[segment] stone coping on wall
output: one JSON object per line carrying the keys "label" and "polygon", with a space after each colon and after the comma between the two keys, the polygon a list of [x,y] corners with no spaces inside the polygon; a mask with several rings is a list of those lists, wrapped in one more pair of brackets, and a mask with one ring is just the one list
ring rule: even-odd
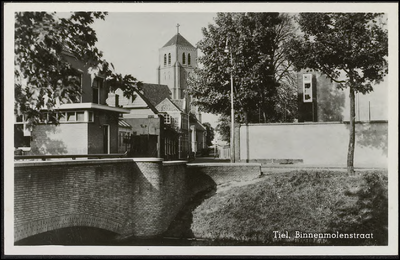
{"label": "stone coping on wall", "polygon": [[261,164],[259,163],[188,163],[187,165],[191,167],[198,167],[219,166],[224,167],[231,166],[244,167],[242,166],[257,167],[261,167]]}
{"label": "stone coping on wall", "polygon": [[[248,162],[253,163],[259,163],[263,165],[268,164],[268,165],[271,164],[289,165],[296,164],[303,164],[303,159],[297,159],[279,158],[268,158],[264,159],[252,159],[248,160]],[[245,159],[243,159],[241,160],[238,161],[244,162],[247,160]]]}
{"label": "stone coping on wall", "polygon": [[41,161],[22,161],[14,162],[14,167],[24,167],[37,166],[68,165],[82,165],[101,164],[114,163],[119,162],[123,163],[130,162],[162,162],[164,158],[122,158],[124,159],[118,158],[114,158],[116,159],[91,159],[71,160],[67,160],[61,159],[63,160]]}
{"label": "stone coping on wall", "polygon": [[[320,125],[339,124],[348,124],[351,122],[347,121],[336,121],[332,122],[302,122],[282,123],[250,123],[246,125],[247,124],[240,124],[241,127],[250,126],[266,126],[266,125],[270,126],[289,125]],[[377,123],[388,123],[388,120],[372,120],[370,121],[357,121],[354,123],[358,124]]]}
{"label": "stone coping on wall", "polygon": [[182,165],[186,165],[188,161],[180,160],[182,161],[163,161],[163,165],[166,166]]}

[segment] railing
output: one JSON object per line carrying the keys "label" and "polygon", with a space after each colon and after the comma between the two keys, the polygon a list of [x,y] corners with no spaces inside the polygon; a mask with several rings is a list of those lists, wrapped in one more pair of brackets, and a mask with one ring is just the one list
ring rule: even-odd
{"label": "railing", "polygon": [[127,157],[127,156],[126,152],[125,154],[89,154],[61,155],[16,155],[14,156],[14,160],[40,159],[44,161],[48,159],[59,159],[72,158],[70,159],[74,160],[77,158],[99,159],[106,158],[122,158]]}

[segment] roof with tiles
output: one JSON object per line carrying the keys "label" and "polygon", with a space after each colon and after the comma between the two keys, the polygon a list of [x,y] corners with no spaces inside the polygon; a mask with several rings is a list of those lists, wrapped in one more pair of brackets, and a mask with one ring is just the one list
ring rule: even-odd
{"label": "roof with tiles", "polygon": [[171,96],[171,92],[167,85],[145,83],[144,83],[143,83],[141,87],[142,92],[144,96],[148,99],[153,106],[157,106],[160,102],[166,98],[170,98]]}
{"label": "roof with tiles", "polygon": [[163,48],[169,46],[178,45],[193,48],[195,48],[191,43],[184,38],[181,34],[178,33],[172,37],[163,47]]}

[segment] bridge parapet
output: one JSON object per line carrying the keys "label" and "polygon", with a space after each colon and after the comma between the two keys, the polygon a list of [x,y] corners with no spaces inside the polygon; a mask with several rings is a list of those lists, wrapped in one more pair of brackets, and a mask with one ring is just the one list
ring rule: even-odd
{"label": "bridge parapet", "polygon": [[[198,192],[214,187],[230,174],[234,178],[245,174],[246,170],[240,165],[224,167],[209,165],[186,165],[187,161],[164,162],[159,158],[116,158],[118,159],[51,161],[33,161],[15,162],[14,173],[14,242],[44,232],[66,227],[83,226],[99,228],[114,232],[121,238],[130,236],[143,237],[157,236],[164,232],[185,203]],[[248,173],[257,174],[256,167],[248,168]]]}

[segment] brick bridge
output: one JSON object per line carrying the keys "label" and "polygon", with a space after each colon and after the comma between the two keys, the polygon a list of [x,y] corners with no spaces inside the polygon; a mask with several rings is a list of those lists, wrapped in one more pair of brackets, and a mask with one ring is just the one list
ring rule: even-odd
{"label": "brick bridge", "polygon": [[182,207],[192,196],[199,192],[213,187],[229,179],[240,179],[245,175],[254,177],[260,175],[260,164],[217,164],[187,165],[185,161],[165,162],[157,158],[128,158],[126,159],[117,159],[58,161],[16,162],[14,168],[14,242],[40,233],[67,227],[81,226],[98,228],[117,233],[121,238],[130,236],[141,237],[148,237],[160,235],[166,230],[171,222]]}

